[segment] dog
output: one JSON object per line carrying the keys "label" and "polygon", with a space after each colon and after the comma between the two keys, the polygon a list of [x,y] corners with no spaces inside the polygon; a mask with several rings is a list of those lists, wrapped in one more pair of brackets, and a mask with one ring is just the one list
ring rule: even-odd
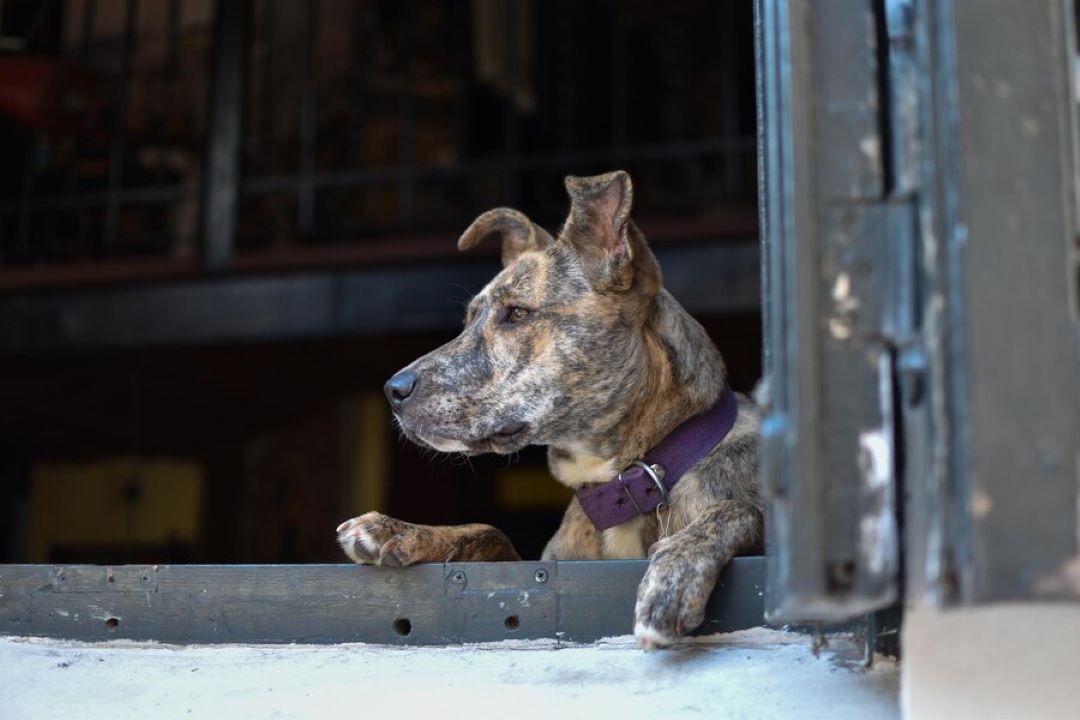
{"label": "dog", "polygon": [[[673,644],[703,622],[706,602],[724,565],[735,555],[762,552],[763,510],[758,468],[761,411],[751,400],[728,389],[722,357],[703,329],[662,286],[660,267],[631,216],[633,185],[625,170],[595,176],[565,178],[571,209],[556,239],[519,211],[502,207],[481,214],[462,235],[457,246],[464,251],[493,236],[501,241],[502,271],[468,304],[463,331],[456,339],[411,363],[392,377],[384,388],[400,431],[413,442],[445,453],[513,453],[528,445],[547,445],[550,473],[577,494],[542,554],[542,560],[651,559],[637,594],[634,631],[640,645],[649,649]],[[521,560],[504,533],[488,525],[420,526],[371,512],[340,524],[336,539],[348,557],[356,563],[402,566],[428,562]],[[649,456],[664,456],[667,468]]]}

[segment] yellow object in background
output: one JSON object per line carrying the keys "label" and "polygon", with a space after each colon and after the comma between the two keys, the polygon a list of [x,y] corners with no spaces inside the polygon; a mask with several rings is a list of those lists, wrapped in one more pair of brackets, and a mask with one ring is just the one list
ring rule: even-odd
{"label": "yellow object in background", "polygon": [[387,490],[389,459],[387,450],[393,442],[391,421],[384,396],[380,393],[370,393],[349,401],[345,404],[346,416],[346,447],[350,449],[348,462],[347,477],[343,483],[342,510],[342,519],[371,511],[386,512],[388,503]]}
{"label": "yellow object in background", "polygon": [[501,510],[563,510],[567,505],[573,496],[572,491],[554,479],[546,467],[517,466],[495,473],[495,506]]}
{"label": "yellow object in background", "polygon": [[32,468],[28,553],[30,562],[49,562],[54,548],[61,547],[77,552],[78,546],[97,547],[112,545],[163,545],[170,542],[193,544],[198,537],[203,477],[199,464],[184,460],[117,457],[89,462],[40,462]]}

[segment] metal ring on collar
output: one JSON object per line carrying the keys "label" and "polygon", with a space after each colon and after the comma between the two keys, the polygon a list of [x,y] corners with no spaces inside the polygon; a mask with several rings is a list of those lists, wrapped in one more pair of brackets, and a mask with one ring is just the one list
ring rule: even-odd
{"label": "metal ring on collar", "polygon": [[662,502],[670,507],[670,504],[666,487],[663,484],[658,474],[664,472],[662,466],[657,465],[656,468],[640,460],[635,460],[632,464],[640,467],[654,483],[661,493]]}

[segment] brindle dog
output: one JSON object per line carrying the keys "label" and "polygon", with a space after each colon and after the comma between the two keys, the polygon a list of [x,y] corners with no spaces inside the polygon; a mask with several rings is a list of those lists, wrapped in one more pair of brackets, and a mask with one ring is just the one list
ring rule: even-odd
{"label": "brindle dog", "polygon": [[[686,419],[712,407],[726,386],[723,359],[702,328],[661,285],[660,267],[631,216],[632,186],[628,173],[619,171],[593,177],[567,177],[570,212],[557,240],[518,211],[499,207],[478,217],[458,241],[462,251],[491,236],[501,238],[503,269],[469,304],[463,332],[456,339],[407,366],[387,383],[386,392],[402,432],[412,441],[447,453],[511,453],[531,444],[547,445],[549,468],[557,480],[572,488],[610,481]],[[763,531],[762,501],[758,477],[759,408],[740,395],[736,422],[728,436],[674,485],[668,507],[597,533],[576,499],[570,503],[560,527],[543,552],[542,560],[651,558],[637,594],[634,634],[646,648],[670,644],[703,622],[705,604],[724,565],[736,554],[761,551]],[[435,527],[410,524],[373,512],[342,523],[337,539],[347,555],[357,563],[403,566],[426,562],[519,560],[519,556],[503,532],[486,525]]]}

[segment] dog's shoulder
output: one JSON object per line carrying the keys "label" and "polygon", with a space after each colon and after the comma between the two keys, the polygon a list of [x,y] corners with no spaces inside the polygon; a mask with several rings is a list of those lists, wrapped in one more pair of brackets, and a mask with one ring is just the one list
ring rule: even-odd
{"label": "dog's shoulder", "polygon": [[741,393],[736,393],[738,404],[738,414],[734,425],[726,437],[717,447],[717,451],[723,449],[726,444],[737,444],[749,442],[756,444],[760,443],[760,431],[763,415],[763,410],[753,399]]}
{"label": "dog's shoulder", "polygon": [[726,437],[687,473],[672,491],[673,506],[684,510],[691,519],[701,508],[723,500],[738,500],[750,503],[759,509],[763,507],[760,489],[759,466],[760,430],[763,413],[761,408],[748,397],[738,393],[738,414],[734,425]]}

